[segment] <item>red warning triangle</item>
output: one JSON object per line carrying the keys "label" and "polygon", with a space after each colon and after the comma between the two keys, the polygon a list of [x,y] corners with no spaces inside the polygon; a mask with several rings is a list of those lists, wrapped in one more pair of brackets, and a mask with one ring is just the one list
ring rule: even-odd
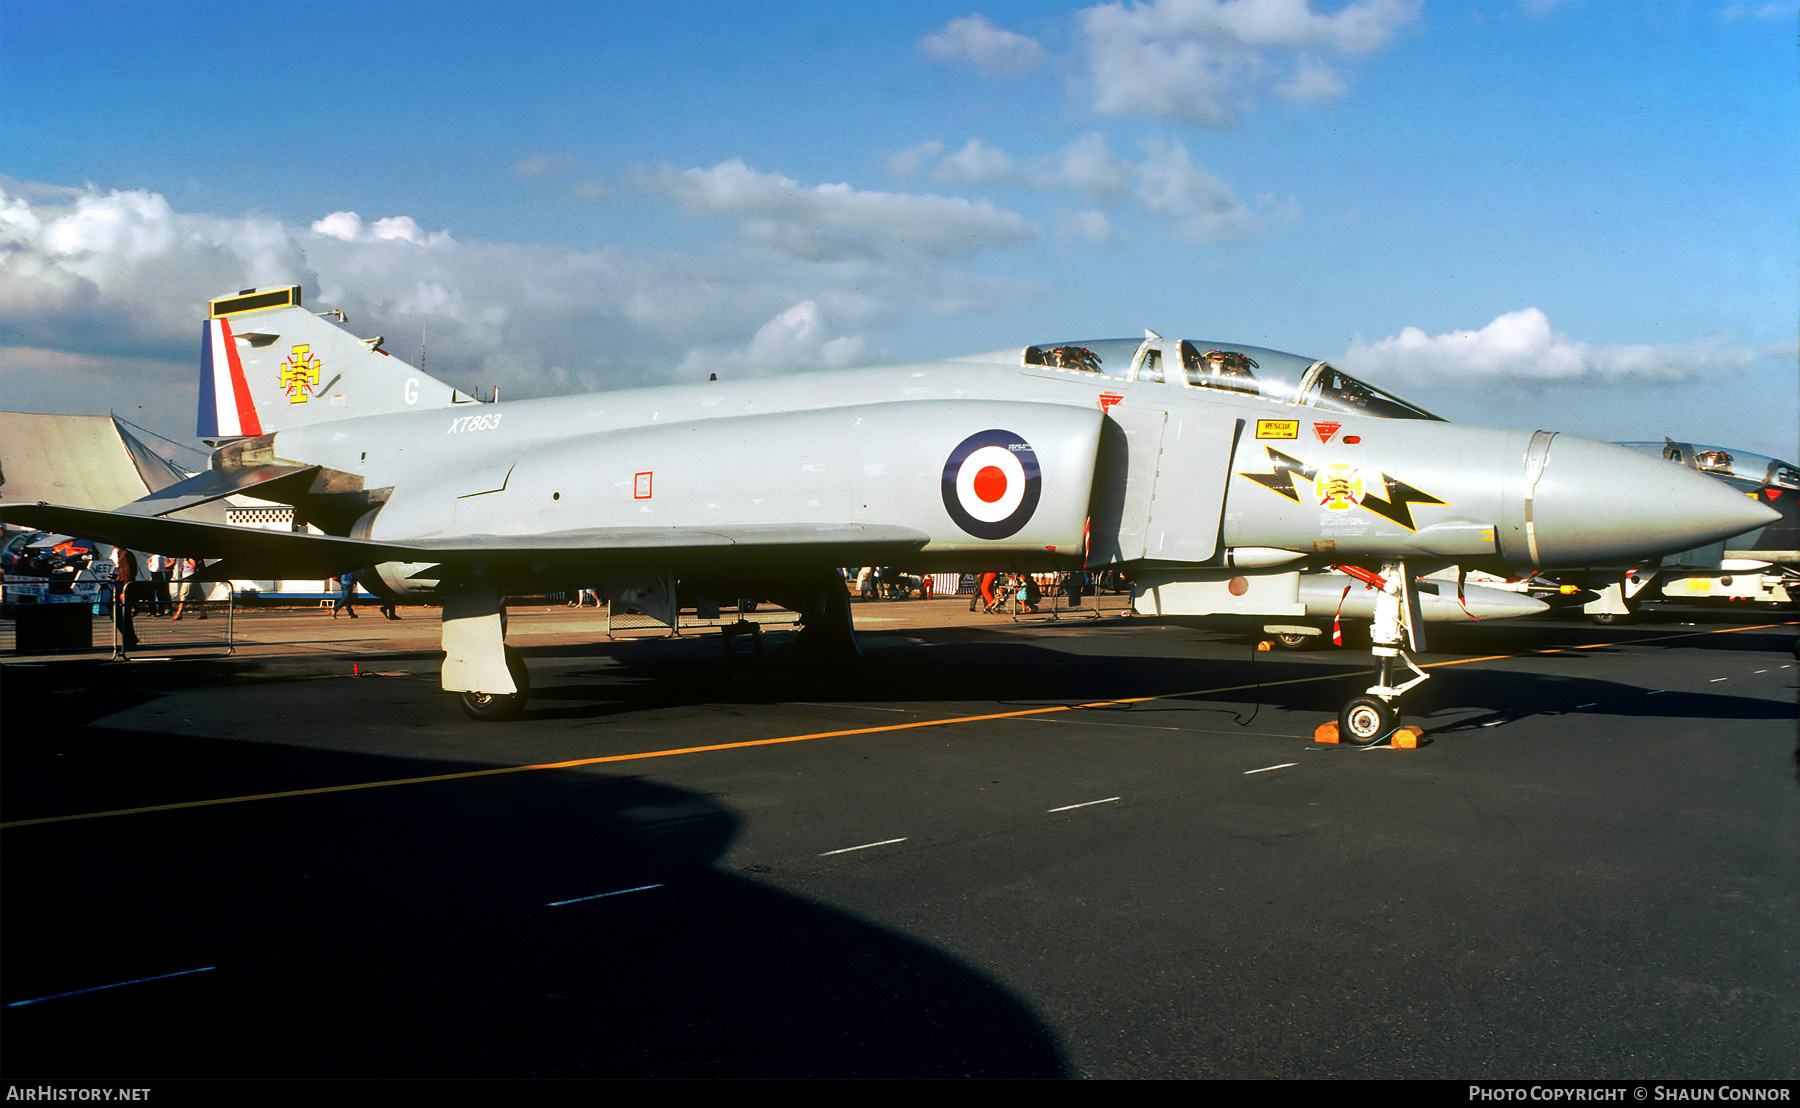
{"label": "red warning triangle", "polygon": [[1312,423],[1315,433],[1321,443],[1329,443],[1343,425],[1338,422],[1323,421]]}

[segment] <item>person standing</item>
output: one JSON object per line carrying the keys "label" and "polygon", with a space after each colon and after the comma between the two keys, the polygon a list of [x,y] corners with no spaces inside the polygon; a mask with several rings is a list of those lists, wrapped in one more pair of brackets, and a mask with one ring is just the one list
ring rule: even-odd
{"label": "person standing", "polygon": [[185,610],[190,603],[195,607],[197,619],[206,619],[204,585],[198,579],[201,564],[197,559],[185,558],[177,562],[175,591],[180,595],[174,611],[173,619],[178,621],[185,617]]}
{"label": "person standing", "polygon": [[339,596],[332,610],[332,617],[336,619],[340,611],[347,611],[352,619],[357,618],[354,605],[355,575],[353,571],[344,573],[338,577]]}
{"label": "person standing", "polygon": [[127,651],[137,648],[139,640],[135,632],[132,608],[137,590],[138,558],[126,547],[117,547],[115,553],[115,597],[113,608],[121,651]]}
{"label": "person standing", "polygon": [[171,614],[173,606],[170,588],[170,567],[173,560],[166,556],[158,554],[150,554],[147,559],[151,594],[151,615],[156,618],[165,618]]}

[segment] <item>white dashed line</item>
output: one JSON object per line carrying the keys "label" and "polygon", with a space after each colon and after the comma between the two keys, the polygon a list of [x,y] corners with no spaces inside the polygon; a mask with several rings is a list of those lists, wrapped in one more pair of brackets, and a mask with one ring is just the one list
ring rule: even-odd
{"label": "white dashed line", "polygon": [[1078,803],[1046,810],[1051,813],[1067,811],[1090,806],[1115,802],[1119,801],[1121,797],[1115,797]]}
{"label": "white dashed line", "polygon": [[907,841],[906,837],[892,839],[858,845],[825,852],[817,856],[828,856],[840,854],[886,845],[890,845]]}
{"label": "white dashed line", "polygon": [[141,983],[145,983],[214,970],[216,967],[208,966],[165,974],[79,989],[56,994],[8,1003],[7,1007],[20,1007],[52,1000],[82,995]]}
{"label": "white dashed line", "polygon": [[664,887],[660,883],[654,884],[618,890],[560,901],[548,902],[546,906],[553,907],[562,906],[631,893]]}

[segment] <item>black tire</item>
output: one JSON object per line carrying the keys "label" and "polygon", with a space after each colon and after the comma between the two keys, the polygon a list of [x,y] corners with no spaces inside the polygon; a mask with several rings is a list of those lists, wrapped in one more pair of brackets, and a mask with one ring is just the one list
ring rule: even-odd
{"label": "black tire", "polygon": [[1391,704],[1377,697],[1365,695],[1354,698],[1347,702],[1340,711],[1338,720],[1340,741],[1351,746],[1367,746],[1377,742],[1391,734],[1399,725],[1399,714]]}
{"label": "black tire", "polygon": [[1281,632],[1275,634],[1275,642],[1283,648],[1293,650],[1307,649],[1318,636],[1292,632]]}
{"label": "black tire", "polygon": [[498,722],[516,719],[522,714],[530,695],[530,681],[528,668],[516,650],[509,646],[504,648],[507,668],[518,690],[512,694],[499,694],[464,692],[458,694],[459,702],[464,713],[472,719],[483,722]]}
{"label": "black tire", "polygon": [[1625,621],[1629,616],[1620,615],[1615,613],[1593,613],[1590,618],[1595,622],[1604,625]]}

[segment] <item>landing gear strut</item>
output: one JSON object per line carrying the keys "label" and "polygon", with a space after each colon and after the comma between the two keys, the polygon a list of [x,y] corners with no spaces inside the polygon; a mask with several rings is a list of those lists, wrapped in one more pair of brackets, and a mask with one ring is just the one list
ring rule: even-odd
{"label": "landing gear strut", "polygon": [[442,688],[459,694],[461,709],[472,718],[483,722],[515,719],[522,713],[530,694],[529,670],[516,650],[505,645],[505,598],[483,567],[475,567],[461,580],[445,586],[442,599],[442,639],[445,655],[442,671]]}
{"label": "landing gear strut", "polygon": [[[1423,621],[1420,615],[1417,588],[1403,562],[1384,563],[1379,574],[1349,565],[1340,568],[1377,589],[1371,637],[1377,672],[1375,684],[1343,705],[1338,720],[1340,741],[1352,746],[1368,746],[1391,735],[1400,726],[1399,695],[1429,678],[1413,661],[1410,651],[1423,649]],[[1395,685],[1396,660],[1410,669],[1415,676]]]}
{"label": "landing gear strut", "polygon": [[845,667],[856,664],[861,655],[855,636],[850,596],[845,582],[835,571],[825,570],[801,575],[766,585],[765,590],[775,602],[800,614],[801,629],[794,644],[796,657],[827,667]]}

